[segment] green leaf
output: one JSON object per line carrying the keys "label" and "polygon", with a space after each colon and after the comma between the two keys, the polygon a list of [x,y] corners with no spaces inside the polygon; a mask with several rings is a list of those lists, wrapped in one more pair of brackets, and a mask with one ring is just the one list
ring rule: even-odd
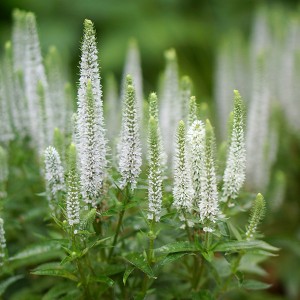
{"label": "green leaf", "polygon": [[131,273],[134,271],[135,267],[132,265],[131,265],[127,267],[125,273],[124,271],[123,280],[123,284],[126,285],[126,282]]}
{"label": "green leaf", "polygon": [[186,241],[187,242],[177,242],[168,244],[159,248],[155,249],[155,253],[160,254],[166,254],[180,252],[190,252],[199,251],[200,249],[201,248],[197,248],[196,245]]}
{"label": "green leaf", "polygon": [[43,296],[42,300],[50,300],[61,299],[61,295],[62,296],[66,294],[71,290],[77,289],[75,288],[77,287],[73,284],[75,283],[68,282],[64,282],[64,283],[55,285]]}
{"label": "green leaf", "polygon": [[78,281],[78,278],[72,273],[59,264],[60,263],[54,262],[56,263],[48,263],[41,265],[35,269],[31,271],[31,274],[38,275],[48,276],[52,276],[63,277],[69,279],[73,281]]}
{"label": "green leaf", "polygon": [[130,254],[125,257],[123,257],[126,261],[133,265],[140,270],[152,278],[156,278],[154,275],[153,271],[147,261],[143,254],[133,253],[131,254]]}
{"label": "green leaf", "polygon": [[0,282],[0,296],[2,296],[8,287],[15,282],[20,279],[24,277],[23,275],[19,275],[10,277],[9,278],[5,280]]}
{"label": "green leaf", "polygon": [[59,243],[53,243],[48,241],[44,243],[33,245],[19,252],[13,256],[9,258],[9,261],[12,268],[17,268],[23,266],[27,266],[33,264],[37,265],[35,264],[42,262],[52,259],[61,257],[62,253],[60,250],[61,247]]}
{"label": "green leaf", "polygon": [[91,281],[96,282],[104,283],[108,285],[108,286],[112,286],[114,285],[114,281],[110,278],[109,277],[100,275],[101,276],[97,275],[96,277],[94,276],[90,278]]}
{"label": "green leaf", "polygon": [[245,280],[242,285],[244,288],[252,290],[260,290],[267,289],[273,285],[262,282],[254,280]]}
{"label": "green leaf", "polygon": [[213,300],[216,298],[214,298],[209,290],[200,290],[202,291],[192,293],[192,300]]}
{"label": "green leaf", "polygon": [[202,254],[205,260],[208,260],[206,261],[211,262],[213,258],[214,254],[212,251],[203,251]]}
{"label": "green leaf", "polygon": [[165,265],[173,262],[190,253],[184,252],[186,253],[182,252],[178,252],[176,253],[171,253],[166,256],[160,261],[158,263],[156,266],[156,268],[159,268]]}
{"label": "green leaf", "polygon": [[278,251],[279,249],[266,243],[267,242],[256,240],[251,240],[249,241],[236,241],[222,242],[217,244],[212,250],[216,251],[225,252],[237,252],[241,250],[245,250],[260,249],[268,251]]}

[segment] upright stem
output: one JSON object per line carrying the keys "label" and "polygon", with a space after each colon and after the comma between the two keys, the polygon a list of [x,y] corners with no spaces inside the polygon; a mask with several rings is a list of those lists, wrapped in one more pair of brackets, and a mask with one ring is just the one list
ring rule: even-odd
{"label": "upright stem", "polygon": [[130,193],[130,188],[127,184],[125,195],[123,206],[123,207],[120,213],[118,221],[116,230],[113,241],[112,246],[109,253],[108,260],[109,261],[111,260],[115,246],[116,245],[122,223],[126,208],[126,205],[129,201],[131,196]]}
{"label": "upright stem", "polygon": [[[154,231],[154,227],[155,223],[154,216],[153,218],[150,222],[149,235],[149,245],[147,259],[150,268],[154,261],[154,242],[156,237]],[[147,274],[145,274],[144,277],[143,285],[142,290],[143,297],[145,297],[146,293],[148,288],[149,278]]]}
{"label": "upright stem", "polygon": [[[198,255],[195,260],[193,280],[193,289],[197,291],[202,275],[204,268],[204,261],[203,256],[199,257]],[[204,250],[207,250],[209,241],[209,233],[207,232],[205,232],[204,241]]]}

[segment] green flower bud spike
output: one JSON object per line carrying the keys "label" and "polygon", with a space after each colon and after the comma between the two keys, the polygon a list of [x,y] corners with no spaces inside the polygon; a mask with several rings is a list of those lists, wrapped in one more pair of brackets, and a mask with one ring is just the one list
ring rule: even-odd
{"label": "green flower bud spike", "polygon": [[260,222],[263,218],[265,213],[265,200],[261,193],[257,194],[254,204],[251,211],[251,215],[248,227],[247,226],[246,239],[249,240],[253,239],[257,230],[257,228]]}

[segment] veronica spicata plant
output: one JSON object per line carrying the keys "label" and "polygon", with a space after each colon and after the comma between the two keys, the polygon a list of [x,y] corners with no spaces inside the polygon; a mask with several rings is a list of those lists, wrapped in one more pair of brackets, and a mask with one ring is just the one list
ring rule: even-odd
{"label": "veronica spicata plant", "polygon": [[[198,106],[196,97],[192,96],[191,79],[184,77],[179,86],[177,60],[175,50],[168,51],[166,57],[167,63],[161,97],[151,92],[148,104],[142,100],[141,72],[135,72],[139,66],[137,49],[130,50],[125,69],[135,74],[126,74],[121,106],[116,103],[117,93],[113,91],[111,100],[103,103],[95,29],[91,20],[85,20],[81,50],[79,81],[77,95],[77,111],[71,119],[70,89],[64,94],[62,88],[63,75],[58,63],[58,51],[51,47],[45,68],[41,55],[34,14],[15,10],[12,55],[13,75],[16,67],[24,73],[24,87],[12,84],[11,89],[28,101],[24,126],[10,120],[18,114],[7,114],[9,127],[0,119],[1,131],[12,136],[1,137],[0,160],[1,214],[5,220],[6,239],[4,235],[3,221],[0,217],[0,254],[1,274],[0,295],[11,284],[19,284],[20,291],[8,288],[7,295],[14,294],[15,299],[143,299],[217,299],[230,296],[229,291],[245,288],[261,289],[269,286],[258,280],[253,280],[249,274],[255,269],[264,272],[257,263],[276,253],[276,248],[261,240],[257,232],[265,210],[265,201],[260,193],[252,203],[253,195],[242,190],[245,177],[244,121],[245,113],[240,95],[235,91],[235,101],[226,168],[223,178],[218,178],[218,160],[214,130],[207,116],[207,105],[202,103]],[[13,165],[11,177],[23,173],[28,186],[36,183],[41,193],[41,175],[44,177],[46,193],[38,194],[49,200],[50,208],[39,197],[36,202],[34,188],[15,205],[8,171],[7,154],[16,151],[18,160],[36,155],[30,168]],[[117,153],[108,150],[103,112],[111,118],[123,117],[114,124],[122,124]],[[13,233],[17,222],[12,213],[16,209],[19,215],[17,220],[28,234],[28,248],[26,238],[9,247],[19,237]],[[1,108],[10,109],[6,102],[8,90],[0,85]],[[252,206],[253,208],[247,226],[241,226],[241,216]],[[117,126],[109,131],[110,145],[115,146]],[[30,203],[30,207],[24,211],[18,206],[21,201]],[[29,146],[24,135],[17,132],[27,130],[29,134]],[[223,202],[238,198],[234,207]],[[148,149],[146,163],[142,160],[144,148]],[[25,50],[24,62],[19,57],[23,45]],[[43,168],[39,159],[41,152],[45,154]],[[26,175],[33,164],[38,171]],[[142,114],[141,108],[148,105],[149,113]],[[66,102],[48,101],[58,96]],[[34,232],[32,220],[41,225]],[[6,243],[12,255],[7,259]],[[254,252],[258,257],[254,262],[250,259]],[[148,130],[147,146],[143,135]],[[119,164],[109,164],[108,157]],[[20,144],[33,152],[24,151]],[[58,109],[63,110],[58,114],[53,113]],[[13,153],[8,159],[15,159]],[[108,125],[115,121],[110,119]]]}

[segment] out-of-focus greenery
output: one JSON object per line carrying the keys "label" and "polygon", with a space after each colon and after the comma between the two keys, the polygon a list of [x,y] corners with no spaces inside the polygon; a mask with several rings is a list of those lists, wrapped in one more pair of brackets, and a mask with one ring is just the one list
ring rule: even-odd
{"label": "out-of-focus greenery", "polygon": [[[198,96],[206,100],[212,95],[214,56],[215,51],[224,34],[237,28],[243,31],[245,36],[249,35],[253,15],[256,8],[263,1],[253,0],[230,0],[226,1],[218,0],[127,0],[114,0],[110,1],[100,0],[76,0],[72,1],[62,0],[1,0],[0,7],[1,45],[10,38],[11,24],[11,11],[15,8],[33,11],[37,17],[42,48],[45,54],[49,46],[55,45],[62,54],[65,60],[70,60],[73,67],[72,74],[78,74],[77,68],[79,53],[78,42],[81,36],[81,22],[86,18],[93,20],[98,32],[102,75],[112,72],[120,78],[128,41],[130,37],[135,37],[138,41],[141,50],[143,73],[145,80],[145,95],[154,89],[157,83],[158,74],[163,70],[164,64],[163,52],[171,46],[177,50],[182,75],[187,74],[193,79]],[[297,0],[279,1],[265,1],[273,4],[282,2],[287,6],[295,7]],[[79,79],[73,75],[74,80]]]}

